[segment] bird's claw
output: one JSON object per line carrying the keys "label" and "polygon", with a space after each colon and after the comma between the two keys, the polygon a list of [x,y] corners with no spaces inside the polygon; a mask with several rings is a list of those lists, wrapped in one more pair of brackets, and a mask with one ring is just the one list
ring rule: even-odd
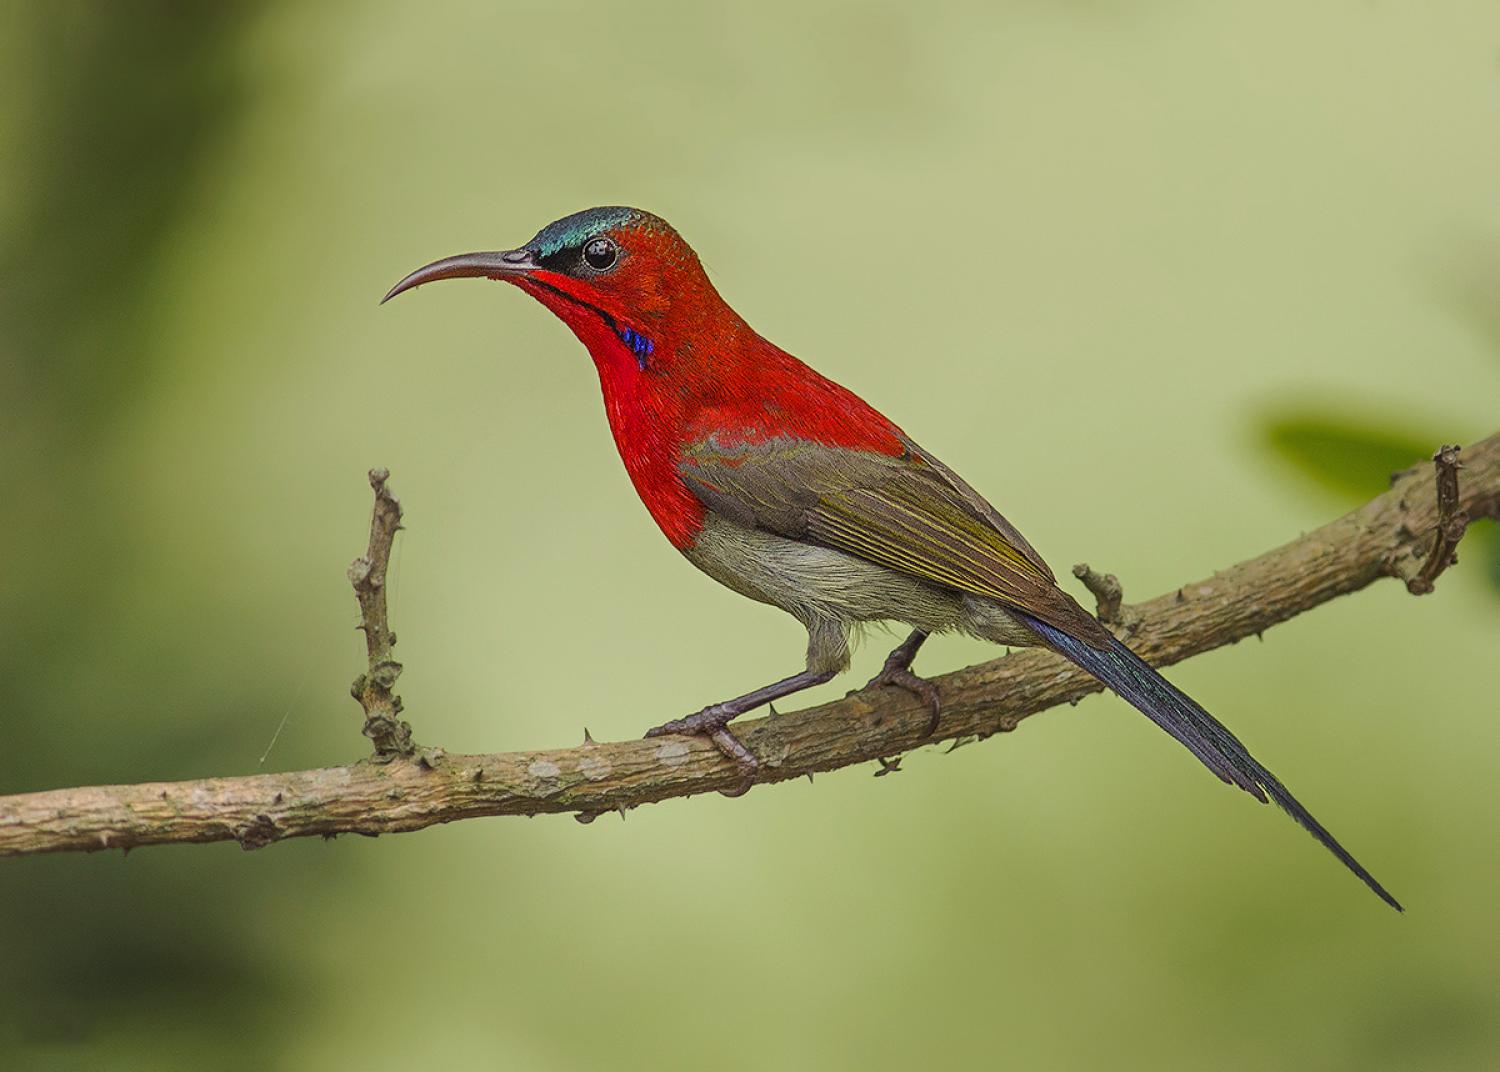
{"label": "bird's claw", "polygon": [[882,671],[866,684],[866,689],[884,686],[893,686],[912,693],[930,709],[930,719],[921,736],[925,739],[934,735],[938,728],[941,716],[941,702],[938,687],[931,682],[915,674],[910,668],[888,660]]}
{"label": "bird's claw", "polygon": [[722,795],[732,798],[742,796],[753,787],[759,767],[759,762],[752,752],[725,726],[709,733],[710,738],[723,754],[735,761],[740,767],[744,779],[741,785],[732,790],[720,790]]}
{"label": "bird's claw", "polygon": [[738,797],[747,793],[754,783],[759,766],[759,762],[749,748],[728,729],[726,724],[740,712],[726,710],[717,706],[710,706],[692,715],[664,723],[648,730],[644,737],[649,738],[670,735],[696,735],[707,736],[722,754],[736,763],[744,775],[744,783],[732,790],[719,790],[726,797]]}

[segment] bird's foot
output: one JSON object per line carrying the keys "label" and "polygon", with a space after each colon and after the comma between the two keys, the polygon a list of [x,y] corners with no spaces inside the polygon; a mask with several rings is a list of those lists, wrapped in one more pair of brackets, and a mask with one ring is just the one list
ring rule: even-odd
{"label": "bird's foot", "polygon": [[760,763],[746,745],[728,729],[727,723],[743,712],[727,705],[715,704],[687,717],[666,722],[647,731],[644,737],[649,738],[670,735],[706,735],[726,757],[733,760],[740,768],[745,780],[737,789],[720,791],[724,796],[737,797],[745,794],[753,785]]}
{"label": "bird's foot", "polygon": [[889,685],[903,689],[915,695],[931,710],[930,719],[922,734],[923,739],[933,736],[938,728],[941,716],[941,702],[938,687],[931,682],[917,675],[906,665],[899,660],[899,651],[888,658],[882,670],[865,685],[866,689]]}

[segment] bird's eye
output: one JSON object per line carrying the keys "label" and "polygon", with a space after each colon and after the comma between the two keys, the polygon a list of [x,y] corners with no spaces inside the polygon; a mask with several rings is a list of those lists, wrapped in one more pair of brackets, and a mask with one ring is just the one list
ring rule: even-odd
{"label": "bird's eye", "polygon": [[589,267],[597,271],[605,271],[611,268],[617,260],[618,250],[615,244],[608,239],[600,237],[590,240],[585,246],[583,252],[583,259]]}

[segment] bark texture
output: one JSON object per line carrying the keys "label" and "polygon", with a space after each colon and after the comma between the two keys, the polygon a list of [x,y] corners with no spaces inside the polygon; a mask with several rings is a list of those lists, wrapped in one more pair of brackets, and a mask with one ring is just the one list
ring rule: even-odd
{"label": "bark texture", "polygon": [[401,719],[402,699],[392,691],[403,667],[393,656],[397,638],[389,624],[386,585],[391,553],[402,517],[402,507],[386,485],[390,475],[387,469],[372,469],[368,475],[374,497],[368,550],[350,564],[347,574],[360,608],[360,630],[365,633],[369,669],[353,681],[350,692],[366,712],[362,732],[373,742],[376,758],[410,757],[416,750],[409,724]]}

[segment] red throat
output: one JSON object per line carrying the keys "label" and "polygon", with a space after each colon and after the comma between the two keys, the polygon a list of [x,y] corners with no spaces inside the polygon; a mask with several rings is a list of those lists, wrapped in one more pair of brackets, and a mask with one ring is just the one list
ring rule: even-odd
{"label": "red throat", "polygon": [[896,455],[905,449],[899,429],[867,403],[755,333],[721,298],[699,268],[696,277],[673,282],[671,301],[627,303],[566,276],[545,272],[515,281],[567,324],[588,349],[599,375],[608,420],[617,448],[639,496],[667,538],[679,549],[691,546],[704,518],[704,509],[677,472],[684,447],[713,435],[724,445],[747,445],[787,437],[831,446]]}

